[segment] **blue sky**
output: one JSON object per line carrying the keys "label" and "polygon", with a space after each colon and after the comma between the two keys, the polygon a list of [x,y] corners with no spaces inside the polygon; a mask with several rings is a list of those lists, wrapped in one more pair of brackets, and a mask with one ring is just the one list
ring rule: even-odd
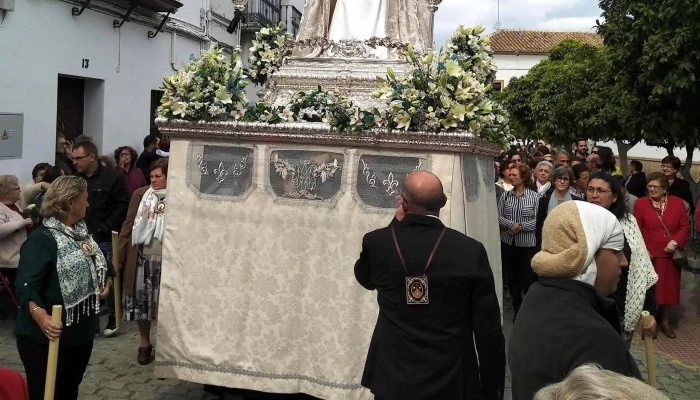
{"label": "blue sky", "polygon": [[[527,29],[550,30],[583,31],[591,30],[601,13],[597,0],[500,0],[500,21],[503,29]],[[472,26],[480,24],[487,28],[487,33],[493,32],[494,26],[498,19],[498,0],[443,0],[442,4],[436,15],[435,32],[435,41],[439,48],[450,36],[458,25]]]}

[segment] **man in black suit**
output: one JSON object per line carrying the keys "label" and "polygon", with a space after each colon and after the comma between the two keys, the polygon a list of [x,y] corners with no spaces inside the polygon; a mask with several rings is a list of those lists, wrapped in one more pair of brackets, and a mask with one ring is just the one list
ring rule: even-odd
{"label": "man in black suit", "polygon": [[625,186],[627,190],[627,192],[639,198],[645,196],[646,192],[646,185],[647,185],[645,173],[643,171],[642,173],[643,165],[640,161],[632,160],[629,165],[629,174],[626,180]]}
{"label": "man in black suit", "polygon": [[403,184],[400,204],[395,218],[388,227],[365,234],[361,255],[355,266],[355,277],[365,289],[378,291],[379,315],[369,349],[361,385],[371,389],[377,400],[468,399],[499,400],[503,398],[505,371],[505,342],[501,327],[501,317],[491,269],[485,249],[481,243],[443,225],[439,218],[439,211],[446,203],[441,182],[435,175],[424,171],[416,171],[409,175]]}

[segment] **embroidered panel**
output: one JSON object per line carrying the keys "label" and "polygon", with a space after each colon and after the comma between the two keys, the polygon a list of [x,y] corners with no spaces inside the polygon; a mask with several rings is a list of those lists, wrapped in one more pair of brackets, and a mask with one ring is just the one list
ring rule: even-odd
{"label": "embroidered panel", "polygon": [[479,186],[479,175],[477,157],[471,154],[464,154],[463,159],[463,180],[465,187],[466,198],[468,202],[473,202],[478,200]]}
{"label": "embroidered panel", "polygon": [[253,147],[235,146],[193,145],[190,149],[188,164],[188,182],[197,194],[226,198],[240,198],[245,196],[253,186],[254,169],[254,151]]}
{"label": "embroidered panel", "polygon": [[342,182],[343,166],[345,157],[343,153],[323,151],[297,150],[275,150],[270,152],[269,159],[269,183],[273,193],[280,199],[322,202],[333,199],[340,191]]}
{"label": "embroidered panel", "polygon": [[428,158],[370,154],[362,154],[359,158],[355,187],[356,193],[362,203],[368,206],[381,209],[395,209],[399,203],[401,187],[408,174],[419,169],[427,169],[425,164]]}
{"label": "embroidered panel", "polygon": [[479,167],[483,182],[488,192],[493,193],[495,189],[495,165],[491,157],[483,156],[478,156],[477,158]]}

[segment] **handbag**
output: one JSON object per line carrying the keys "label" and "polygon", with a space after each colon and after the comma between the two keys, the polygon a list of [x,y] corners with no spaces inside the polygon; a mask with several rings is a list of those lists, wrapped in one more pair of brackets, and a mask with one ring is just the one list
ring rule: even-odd
{"label": "handbag", "polygon": [[[677,248],[673,254],[672,259],[674,265],[681,268],[689,265],[687,256],[684,249]],[[669,238],[673,238],[672,237],[663,220],[661,215],[657,211],[657,216],[665,231]]]}

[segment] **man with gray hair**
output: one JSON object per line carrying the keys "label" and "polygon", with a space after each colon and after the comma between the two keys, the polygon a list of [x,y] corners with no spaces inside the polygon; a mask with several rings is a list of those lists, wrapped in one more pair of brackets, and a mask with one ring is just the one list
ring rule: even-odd
{"label": "man with gray hair", "polygon": [[355,266],[355,278],[365,289],[378,291],[379,314],[369,350],[361,384],[371,390],[377,400],[418,400],[439,399],[462,400],[477,398],[488,400],[503,400],[505,373],[505,342],[501,327],[501,317],[492,273],[484,246],[479,242],[445,226],[439,219],[439,211],[447,202],[440,179],[427,171],[417,171],[408,175],[404,182],[396,217],[389,226],[366,234],[363,240],[360,257]]}

